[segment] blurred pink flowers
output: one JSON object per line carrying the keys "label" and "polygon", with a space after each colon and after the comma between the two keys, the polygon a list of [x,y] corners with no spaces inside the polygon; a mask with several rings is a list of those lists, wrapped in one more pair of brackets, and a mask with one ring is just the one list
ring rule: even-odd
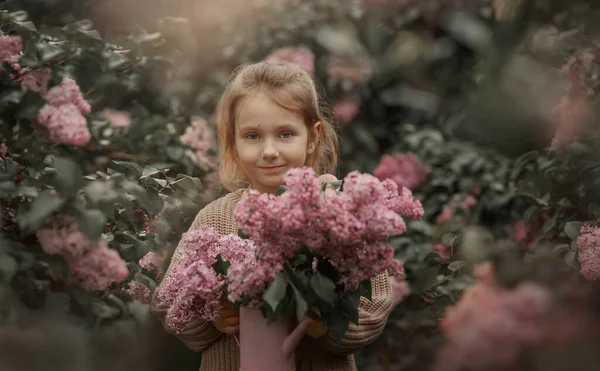
{"label": "blurred pink flowers", "polygon": [[383,180],[388,178],[395,182],[400,187],[405,187],[412,190],[422,185],[425,181],[430,171],[430,170],[423,165],[417,155],[413,153],[398,153],[391,155],[386,155],[382,156],[379,166],[374,170],[374,174],[378,179]]}
{"label": "blurred pink flowers", "polygon": [[533,283],[523,283],[514,289],[508,290],[491,283],[489,278],[482,277],[473,285],[467,288],[459,301],[455,306],[448,308],[440,326],[448,339],[447,343],[437,354],[434,371],[457,371],[465,369],[473,370],[508,369],[517,361],[525,348],[545,339],[545,329],[539,322],[542,316],[550,311],[551,293],[545,288]]}
{"label": "blurred pink flowers", "polygon": [[38,122],[47,129],[48,139],[52,141],[67,144],[78,146],[83,146],[87,144],[91,138],[86,119],[83,115],[91,111],[90,105],[85,101],[77,84],[72,78],[65,78],[60,85],[56,86],[49,90],[45,97],[47,104],[43,106],[38,115]]}
{"label": "blurred pink flowers", "polygon": [[125,262],[116,250],[110,249],[107,242],[102,239],[96,242],[92,242],[81,232],[75,220],[67,216],[58,216],[45,226],[37,231],[36,235],[43,250],[50,255],[62,255],[68,264],[74,279],[83,287],[92,290],[103,290],[113,283],[120,282],[128,276],[129,272]]}
{"label": "blurred pink flowers", "polygon": [[579,237],[577,239],[577,244],[579,248],[578,260],[581,266],[581,270],[580,272],[583,277],[589,280],[598,280],[600,277],[600,228],[592,226],[586,224],[581,228]]}
{"label": "blurred pink flowers", "polygon": [[193,117],[191,121],[191,125],[187,127],[185,133],[180,136],[180,142],[184,145],[190,148],[185,154],[198,166],[203,170],[207,170],[212,167],[216,167],[216,156],[210,153],[210,151],[216,151],[216,139],[212,130],[209,126],[207,121],[200,117]]}
{"label": "blurred pink flowers", "polygon": [[270,63],[285,62],[289,62],[297,65],[309,73],[314,73],[315,67],[315,56],[311,50],[305,47],[285,47],[273,51],[263,60]]}
{"label": "blurred pink flowers", "polygon": [[360,108],[361,102],[359,98],[350,96],[343,98],[333,105],[332,109],[335,117],[341,122],[345,124],[350,123],[359,112]]}

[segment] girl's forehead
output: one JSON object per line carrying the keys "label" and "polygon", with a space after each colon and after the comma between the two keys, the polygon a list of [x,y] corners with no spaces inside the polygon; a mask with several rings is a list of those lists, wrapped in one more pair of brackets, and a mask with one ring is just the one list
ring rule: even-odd
{"label": "girl's forehead", "polygon": [[280,122],[303,123],[304,119],[300,113],[289,110],[277,104],[265,93],[259,93],[248,97],[241,102],[237,114],[237,126],[243,127],[246,124],[260,122]]}

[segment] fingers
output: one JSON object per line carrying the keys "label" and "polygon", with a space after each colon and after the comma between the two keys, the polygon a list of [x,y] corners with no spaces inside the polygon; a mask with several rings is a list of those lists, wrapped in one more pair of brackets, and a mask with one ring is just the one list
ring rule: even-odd
{"label": "fingers", "polygon": [[338,180],[334,175],[330,174],[324,174],[320,176],[319,175],[318,179],[321,183],[326,182],[333,182]]}
{"label": "fingers", "polygon": [[233,326],[225,327],[222,332],[223,332],[228,335],[238,335],[240,330],[240,326],[238,324],[237,326]]}
{"label": "fingers", "polygon": [[220,315],[221,318],[238,317],[239,317],[239,313],[237,310],[230,308],[225,308],[221,310]]}
{"label": "fingers", "polygon": [[224,327],[239,326],[240,322],[239,317],[235,316],[236,317],[221,318],[221,323],[223,328]]}

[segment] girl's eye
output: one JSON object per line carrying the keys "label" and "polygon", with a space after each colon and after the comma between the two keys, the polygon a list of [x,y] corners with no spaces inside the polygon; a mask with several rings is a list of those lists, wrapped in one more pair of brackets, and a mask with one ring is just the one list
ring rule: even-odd
{"label": "girl's eye", "polygon": [[253,133],[251,133],[246,135],[246,138],[250,140],[256,140],[258,139],[258,135]]}
{"label": "girl's eye", "polygon": [[281,134],[281,137],[284,139],[290,139],[293,135],[293,133],[289,132],[285,132]]}

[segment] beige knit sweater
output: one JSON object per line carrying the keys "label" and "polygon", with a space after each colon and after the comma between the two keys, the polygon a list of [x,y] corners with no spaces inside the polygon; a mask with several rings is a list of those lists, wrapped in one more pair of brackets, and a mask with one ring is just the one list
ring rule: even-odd
{"label": "beige knit sweater", "polygon": [[[372,300],[361,298],[359,309],[359,325],[351,324],[340,344],[336,343],[329,333],[317,340],[306,335],[296,350],[296,366],[298,371],[352,371],[356,370],[353,354],[357,349],[374,341],[381,333],[392,307],[393,295],[389,278],[385,273],[372,280]],[[200,371],[239,371],[239,348],[234,337],[221,333],[211,322],[191,321],[183,333],[176,334],[191,350],[202,351],[202,361]],[[213,227],[221,234],[236,234],[240,226],[234,218],[234,209],[242,194],[242,190],[229,194],[212,202],[199,212],[189,230],[197,229],[206,225]],[[161,321],[163,325],[168,307],[154,296],[151,305],[152,311]],[[183,252],[180,245],[174,253],[171,264],[165,275],[171,274],[171,267],[180,260]]]}

